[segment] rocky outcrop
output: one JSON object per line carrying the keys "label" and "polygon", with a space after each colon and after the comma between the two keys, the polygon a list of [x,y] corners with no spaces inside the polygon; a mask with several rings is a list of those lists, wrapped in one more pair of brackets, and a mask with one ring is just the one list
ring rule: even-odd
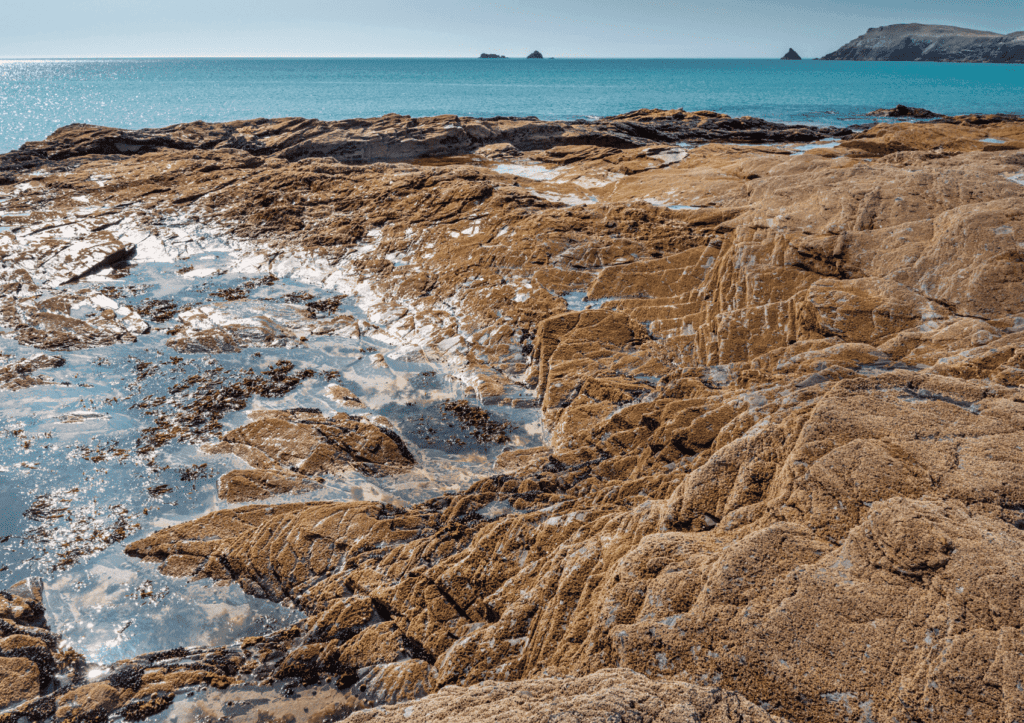
{"label": "rocky outcrop", "polygon": [[526,57],[529,59],[543,59],[544,57],[540,51],[536,50],[532,52]]}
{"label": "rocky outcrop", "polygon": [[784,60],[802,60],[801,56],[791,47],[786,54],[780,59]]}
{"label": "rocky outcrop", "polygon": [[569,720],[581,723],[602,723],[613,720],[628,720],[637,723],[671,723],[677,721],[714,721],[724,723],[782,723],[782,719],[772,715],[734,693],[672,681],[653,681],[631,671],[620,669],[608,669],[577,679],[544,679],[514,683],[482,683],[466,688],[451,685],[438,694],[414,703],[383,707],[356,713],[347,718],[348,723],[427,723],[442,721],[448,723],[497,723],[521,716],[528,720]]}
{"label": "rocky outcrop", "polygon": [[[33,169],[45,161],[64,161],[89,155],[131,156],[162,151],[219,151],[220,163],[239,169],[260,167],[264,159],[294,161],[306,158],[332,158],[347,164],[410,161],[426,157],[445,157],[471,153],[486,146],[508,143],[521,152],[567,146],[600,146],[616,148],[637,148],[658,144],[723,140],[754,143],[808,141],[851,134],[847,129],[777,124],[753,118],[734,118],[707,111],[690,113],[683,111],[642,110],[593,121],[541,121],[534,118],[469,118],[450,115],[419,119],[391,114],[379,118],[324,121],[301,119],[262,119],[215,124],[196,122],[161,129],[133,131],[82,125],[64,126],[42,142],[32,142],[0,158],[0,171]],[[193,190],[191,201],[215,190],[205,185]]]}
{"label": "rocky outcrop", "polygon": [[1024,63],[1024,31],[1003,35],[990,32],[940,25],[925,25],[913,23],[884,26],[870,29],[864,34],[833,52],[823,56],[822,60],[924,61],[948,62]]}
{"label": "rocky outcrop", "polygon": [[497,54],[483,53],[479,56],[482,59],[493,59],[504,58],[507,56]]}
{"label": "rocky outcrop", "polygon": [[[158,149],[143,153],[42,161],[51,172],[21,202],[63,213],[81,201],[133,209],[132,224],[164,224],[174,208],[234,239],[255,275],[296,272],[373,296],[374,333],[444,362],[484,407],[439,405],[438,418],[475,421],[486,436],[504,433],[486,420],[486,406],[537,403],[546,434],[535,447],[506,449],[493,472],[464,489],[410,505],[323,500],[225,508],[129,542],[126,551],[172,575],[237,584],[248,593],[300,608],[306,619],[233,648],[176,652],[166,660],[141,661],[146,705],[169,707],[186,664],[231,691],[253,683],[323,686],[345,697],[333,717],[483,720],[532,715],[580,720],[741,720],[1014,721],[1021,706],[1024,519],[1024,264],[1017,241],[1024,235],[1024,121],[1008,116],[963,116],[926,123],[885,123],[832,144],[750,147],[722,141],[686,149],[649,139],[637,147],[577,142],[543,147],[486,145],[442,163],[346,164],[324,145],[321,157],[289,157],[233,148]],[[250,464],[218,481],[224,499],[246,501],[314,486],[328,476],[413,465],[383,420],[297,409],[254,413],[215,447]],[[718,141],[746,140],[759,121],[640,110],[604,121],[640,139],[704,119]],[[64,693],[68,711],[88,700],[116,712],[139,696],[104,680]],[[269,374],[277,392],[299,382],[290,368],[250,373],[248,385]],[[359,397],[341,385],[329,395],[355,412]],[[535,400],[513,395],[517,382],[531,386]],[[213,379],[210,396],[231,386]]]}
{"label": "rocky outcrop", "polygon": [[297,491],[324,481],[319,477],[353,468],[369,476],[396,474],[415,463],[414,458],[397,434],[381,419],[379,425],[341,413],[328,418],[314,410],[295,410],[284,412],[257,411],[251,415],[254,421],[227,433],[221,443],[206,448],[212,453],[232,453],[255,469],[232,471],[220,478],[219,496],[230,501],[251,500],[287,491]]}
{"label": "rocky outcrop", "polygon": [[880,109],[867,113],[868,116],[877,117],[903,118],[931,119],[944,117],[938,114],[923,108],[910,107],[900,104],[892,108],[886,109]]}

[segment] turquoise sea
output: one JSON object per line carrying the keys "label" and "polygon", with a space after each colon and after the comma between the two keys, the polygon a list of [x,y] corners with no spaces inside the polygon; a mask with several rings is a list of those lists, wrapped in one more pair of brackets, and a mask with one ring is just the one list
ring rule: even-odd
{"label": "turquoise sea", "polygon": [[390,112],[420,116],[447,113],[477,116],[534,115],[548,120],[608,115],[644,107],[707,109],[734,115],[752,115],[783,122],[844,125],[865,122],[865,112],[902,103],[949,114],[969,112],[1024,112],[1024,65],[820,61],[641,59],[189,59],[0,60],[0,152],[14,149],[26,141],[41,139],[62,125],[80,122],[132,128],[155,127],[199,119],[214,121],[261,117],[301,116],[328,119],[375,116]]}

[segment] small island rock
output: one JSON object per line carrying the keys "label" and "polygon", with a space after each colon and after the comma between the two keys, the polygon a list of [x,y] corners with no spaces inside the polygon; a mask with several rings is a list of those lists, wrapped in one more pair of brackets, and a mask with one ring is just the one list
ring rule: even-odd
{"label": "small island rock", "polygon": [[880,109],[867,113],[867,116],[901,118],[917,118],[922,119],[939,118],[944,116],[923,108],[910,107],[900,104],[893,108],[885,109]]}
{"label": "small island rock", "polygon": [[784,60],[802,60],[801,56],[791,47],[788,52],[780,59]]}
{"label": "small island rock", "polygon": [[486,53],[482,53],[479,57],[482,59],[501,58],[506,58],[506,56],[497,54]]}
{"label": "small island rock", "polygon": [[530,54],[526,57],[529,59],[543,59],[544,56],[538,51],[535,50]]}

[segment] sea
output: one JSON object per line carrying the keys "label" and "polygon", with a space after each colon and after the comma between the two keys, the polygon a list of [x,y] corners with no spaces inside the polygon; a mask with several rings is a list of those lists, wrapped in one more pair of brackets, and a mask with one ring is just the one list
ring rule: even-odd
{"label": "sea", "polygon": [[0,152],[9,151],[73,122],[137,129],[197,120],[220,121],[265,117],[311,117],[325,120],[377,116],[387,113],[425,116],[449,113],[466,116],[536,116],[542,119],[573,119],[611,115],[641,108],[712,110],[735,116],[749,115],[786,123],[849,125],[867,122],[866,112],[903,103],[945,114],[1010,112],[1024,114],[1024,65],[737,59],[418,59],[414,58],[346,59],[153,58],[149,59],[74,59],[0,60]]}

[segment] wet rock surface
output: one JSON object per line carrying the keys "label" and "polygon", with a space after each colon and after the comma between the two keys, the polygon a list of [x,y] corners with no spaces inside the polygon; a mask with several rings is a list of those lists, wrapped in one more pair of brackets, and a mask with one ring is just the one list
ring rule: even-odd
{"label": "wet rock surface", "polygon": [[907,106],[900,104],[892,108],[872,111],[866,115],[877,117],[933,119],[942,117],[942,116],[927,109]]}
{"label": "wet rock surface", "polygon": [[644,147],[656,143],[701,142],[726,137],[732,142],[776,142],[810,140],[849,133],[846,129],[777,124],[750,117],[735,119],[718,113],[652,110],[646,109],[592,121],[541,121],[534,118],[501,117],[480,119],[451,115],[422,118],[395,115],[339,121],[320,121],[296,118],[215,123],[196,122],[154,130],[128,131],[97,126],[73,125],[60,129],[44,141],[31,142],[0,159],[0,174],[28,170],[47,161],[65,163],[79,157],[97,155],[139,155],[172,151],[216,152],[252,169],[263,164],[257,159],[274,158],[294,161],[306,158],[332,158],[342,162],[366,164],[414,160],[423,157],[452,157],[492,144],[510,143],[520,150],[537,150],[576,145],[622,148]]}
{"label": "wet rock surface", "polygon": [[[16,704],[25,720],[372,720],[549,720],[1014,721],[1021,706],[1021,550],[1024,545],[1024,259],[1024,122],[1011,116],[962,116],[925,123],[888,123],[839,138],[757,145],[720,141],[694,146],[666,140],[667,125],[705,120],[719,140],[747,142],[761,121],[640,110],[587,127],[627,124],[643,144],[519,142],[513,133],[405,162],[351,164],[320,140],[294,155],[255,134],[250,145],[224,141],[245,128],[325,129],[311,121],[265,121],[140,132],[74,127],[4,160],[16,181],[1,188],[5,213],[28,213],[9,234],[20,249],[58,218],[76,218],[67,237],[103,231],[136,251],[120,280],[101,268],[63,287],[43,287],[20,260],[11,277],[33,302],[74,305],[99,294],[145,318],[151,329],[61,353],[65,367],[32,367],[26,311],[3,329],[9,379],[40,378],[2,393],[24,401],[53,390],[90,355],[136,348],[127,395],[139,422],[117,447],[92,442],[87,453],[110,465],[137,439],[150,513],[122,499],[121,539],[68,561],[72,570],[101,559],[204,594],[239,592],[296,615],[225,642],[155,646],[107,661],[97,676]],[[27,466],[45,460],[41,430],[28,426],[1,439]],[[59,538],[72,506],[56,497],[38,509]],[[373,121],[403,138],[409,124],[396,117]],[[152,144],[119,150],[135,132]],[[532,121],[493,121],[526,132]],[[97,386],[107,368],[90,361]]]}
{"label": "wet rock surface", "polygon": [[7,591],[0,592],[0,710],[43,695],[51,695],[80,679],[82,659],[73,651],[58,649],[58,637],[51,633],[46,622],[41,580],[29,579],[16,584]]}

